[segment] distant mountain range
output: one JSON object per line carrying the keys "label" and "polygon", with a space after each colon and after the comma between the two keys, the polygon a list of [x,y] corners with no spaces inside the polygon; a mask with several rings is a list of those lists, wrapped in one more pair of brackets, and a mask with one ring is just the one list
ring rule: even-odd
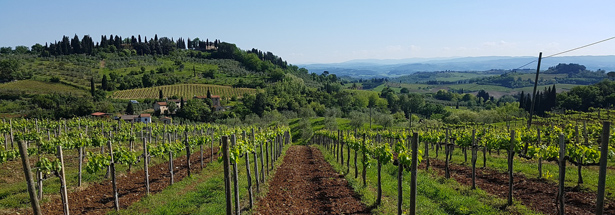
{"label": "distant mountain range", "polygon": [[[353,60],[341,63],[321,64],[313,64],[297,65],[308,69],[310,72],[320,74],[325,70],[340,77],[347,76],[357,78],[388,77],[397,77],[418,72],[445,71],[483,71],[495,69],[500,70],[524,69],[536,69],[537,63],[537,57],[517,57],[495,56],[487,56],[483,57],[438,58],[385,59],[381,60],[375,59]],[[608,71],[615,71],[615,55],[607,56],[571,56],[543,58],[541,64],[541,70],[545,70],[560,63],[574,63],[584,65],[589,70],[596,70],[600,69]]]}

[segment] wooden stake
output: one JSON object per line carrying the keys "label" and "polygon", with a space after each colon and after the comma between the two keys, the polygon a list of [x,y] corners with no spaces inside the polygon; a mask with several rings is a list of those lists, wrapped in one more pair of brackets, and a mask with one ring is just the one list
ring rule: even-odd
{"label": "wooden stake", "polygon": [[109,152],[111,157],[110,168],[111,175],[112,179],[113,188],[114,204],[116,211],[119,211],[119,198],[117,188],[117,183],[115,171],[115,166],[113,154],[112,143],[110,139],[108,142]]}
{"label": "wooden stake", "polygon": [[148,160],[149,156],[147,146],[147,138],[142,138],[143,144],[144,165],[145,184],[146,186],[146,194],[148,197],[150,192],[149,179]]}
{"label": "wooden stake", "polygon": [[410,195],[410,215],[415,215],[416,213],[416,205],[417,183],[417,174],[418,152],[418,145],[419,137],[418,133],[414,132],[412,138],[411,144],[412,152],[411,174]]}
{"label": "wooden stake", "polygon": [[19,141],[18,146],[21,155],[23,168],[25,177],[27,184],[28,191],[33,211],[33,213],[37,215],[42,215],[38,199],[36,198],[35,189],[34,183],[31,171],[26,145],[24,141]]}
{"label": "wooden stake", "polygon": [[66,183],[65,176],[64,162],[63,155],[62,146],[58,144],[57,148],[58,152],[58,158],[60,161],[61,167],[59,175],[60,175],[61,185],[61,193],[63,205],[64,215],[69,215],[69,208]]}
{"label": "wooden stake", "polygon": [[599,168],[598,189],[596,207],[596,215],[602,215],[604,210],[605,186],[607,171],[607,157],[608,152],[608,148],[610,133],[610,122],[606,121],[603,124],[602,137],[601,142],[601,146],[600,151],[601,149],[600,164]]}
{"label": "wooden stake", "polygon": [[557,204],[559,205],[558,212],[558,214],[563,215],[565,214],[565,192],[564,188],[565,172],[566,163],[565,158],[565,153],[566,151],[564,135],[560,133],[559,138],[559,143],[560,147],[559,156],[559,180]]}

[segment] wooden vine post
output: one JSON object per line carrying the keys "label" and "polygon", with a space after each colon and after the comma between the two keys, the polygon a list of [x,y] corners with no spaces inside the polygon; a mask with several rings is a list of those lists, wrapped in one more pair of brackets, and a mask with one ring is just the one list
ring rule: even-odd
{"label": "wooden vine post", "polygon": [[[354,159],[355,175],[355,179],[358,178],[358,170],[357,161],[358,153],[356,149],[354,151]],[[358,137],[357,134],[357,130],[356,128],[354,133],[355,139]]]}
{"label": "wooden vine post", "polygon": [[184,140],[186,151],[186,159],[188,176],[190,177],[191,175],[191,168],[190,161],[191,151],[188,136],[186,132],[184,132]]}
{"label": "wooden vine post", "polygon": [[264,164],[264,158],[263,145],[262,141],[259,141],[260,155],[261,177],[261,182],[264,183],[265,179],[265,172],[266,170]]}
{"label": "wooden vine post", "polygon": [[363,163],[362,178],[363,186],[366,186],[366,174],[367,164],[366,166],[367,159],[367,155],[364,149],[366,146],[365,147],[366,141],[366,135],[364,132],[363,136],[362,147],[362,165]]}
{"label": "wooden vine post", "polygon": [[512,130],[511,133],[510,137],[510,141],[508,153],[508,163],[509,183],[509,192],[507,202],[508,207],[513,205],[513,165],[515,137],[515,130]]}
{"label": "wooden vine post", "polygon": [[559,140],[560,149],[559,154],[559,183],[558,190],[557,203],[559,206],[558,210],[558,214],[563,215],[565,214],[565,192],[564,188],[565,172],[566,163],[565,156],[566,149],[564,135],[560,133]]}
{"label": "wooden vine post", "polygon": [[148,164],[149,156],[147,146],[147,138],[144,137],[142,138],[143,142],[143,147],[144,165],[144,171],[146,191],[146,195],[149,196],[150,190],[149,179],[149,175]]}
{"label": "wooden vine post", "polygon": [[[250,161],[249,156],[250,158],[250,152],[246,152],[244,156],[245,156],[246,171],[248,183],[249,204],[249,208],[252,209],[253,207],[254,202],[253,195],[252,177],[250,169]],[[242,137],[244,140],[245,141],[247,140],[245,131],[243,131],[243,135]]]}
{"label": "wooden vine post", "polygon": [[258,169],[258,154],[256,148],[255,136],[254,132],[254,128],[252,128],[251,131],[250,140],[252,145],[255,147],[253,151],[252,151],[254,159],[255,178],[256,184],[257,192],[260,192],[260,182],[259,177],[260,177]]}
{"label": "wooden vine post", "polygon": [[411,145],[412,153],[411,174],[410,195],[410,215],[415,215],[416,213],[416,205],[417,183],[417,174],[418,152],[418,145],[419,137],[418,133],[414,132],[412,138]]}
{"label": "wooden vine post", "polygon": [[63,155],[62,146],[58,144],[57,148],[58,152],[58,157],[60,161],[60,173],[59,173],[61,184],[61,194],[63,206],[64,214],[66,215],[70,215],[69,211],[68,196],[66,183],[65,176],[64,162]]}
{"label": "wooden vine post", "polygon": [[598,188],[596,206],[596,215],[602,215],[604,210],[605,186],[607,170],[607,156],[603,156],[608,154],[608,148],[610,133],[610,122],[606,121],[602,123],[603,125],[601,144],[600,163],[599,169]]}
{"label": "wooden vine post", "polygon": [[[402,210],[403,194],[402,189],[403,170],[403,166],[402,164],[398,162],[398,170],[397,174],[398,186],[397,192],[398,196],[397,209],[397,213],[398,215],[402,215]],[[356,159],[356,156],[355,157]]]}
{"label": "wooden vine post", "polygon": [[[346,145],[347,143],[347,160],[346,165],[347,163],[347,168],[346,173],[348,174],[350,171],[350,144],[349,146],[347,142]],[[347,136],[349,136],[349,130],[346,135]]]}
{"label": "wooden vine post", "polygon": [[37,198],[35,191],[35,187],[31,170],[28,156],[26,143],[23,141],[19,141],[18,146],[20,152],[24,173],[27,184],[28,191],[32,208],[35,215],[42,215],[38,199]]}
{"label": "wooden vine post", "polygon": [[[240,207],[240,202],[238,188],[238,170],[237,163],[238,157],[236,157],[234,162],[232,163],[233,171],[233,185],[234,189],[235,209],[235,213],[238,215],[240,215],[241,212]],[[237,135],[233,134],[231,136],[231,145],[234,146],[236,145],[236,136]]]}
{"label": "wooden vine post", "polygon": [[[543,157],[539,156],[538,161],[538,173],[539,173],[538,177],[539,179],[542,178],[542,158]],[[541,143],[541,131],[539,127],[537,130],[537,145],[540,145]]]}
{"label": "wooden vine post", "polygon": [[343,132],[341,131],[339,131],[340,136],[339,134],[340,151],[341,165],[343,168],[344,162],[344,155],[343,151],[344,147],[343,136]]}
{"label": "wooden vine post", "polygon": [[[82,176],[83,158],[83,149],[84,147],[80,144],[79,148],[78,149],[79,170],[78,175],[78,186],[79,188],[82,184]],[[84,139],[83,138],[83,134],[80,134],[80,140]]]}
{"label": "wooden vine post", "polygon": [[214,141],[214,136],[215,130],[212,129],[211,134],[211,146],[210,150],[211,148],[210,162],[213,162],[214,156],[214,149],[213,145]]}
{"label": "wooden vine post", "polygon": [[449,139],[449,131],[447,128],[446,132],[445,147],[445,178],[448,179],[450,178],[449,163],[449,157],[448,155],[450,152],[449,147],[450,149],[449,145],[448,141],[452,140],[453,139]]}
{"label": "wooden vine post", "polygon": [[472,166],[472,184],[471,189],[476,189],[476,170],[477,152],[476,136],[476,132],[475,128],[472,132],[472,156],[471,160]]}
{"label": "wooden vine post", "polygon": [[226,208],[226,213],[227,215],[231,215],[232,213],[231,180],[230,164],[228,136],[222,136],[221,140],[222,140],[223,159],[224,175],[225,188]]}
{"label": "wooden vine post", "polygon": [[108,146],[111,160],[110,161],[110,170],[112,179],[112,183],[113,187],[112,186],[114,199],[114,204],[116,211],[119,211],[119,200],[117,188],[117,183],[116,179],[115,166],[113,154],[112,143],[110,139],[108,142]]}
{"label": "wooden vine post", "polygon": [[266,163],[265,164],[266,174],[269,175],[269,147],[270,143],[269,145],[269,140],[265,140],[265,154],[266,152],[265,156],[266,160],[265,158]]}
{"label": "wooden vine post", "polygon": [[425,141],[425,150],[423,159],[426,163],[425,162],[426,166],[425,164],[426,167],[426,170],[429,170],[430,163],[429,160],[429,143]]}

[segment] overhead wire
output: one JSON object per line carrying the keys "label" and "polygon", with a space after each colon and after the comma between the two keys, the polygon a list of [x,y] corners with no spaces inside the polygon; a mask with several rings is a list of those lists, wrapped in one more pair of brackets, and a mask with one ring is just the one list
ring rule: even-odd
{"label": "overhead wire", "polygon": [[[557,53],[544,57],[541,58],[544,59],[567,53],[570,52],[584,48],[594,45],[611,40],[615,39],[615,37],[611,37],[609,38],[592,43],[578,47],[564,51]],[[531,63],[537,62],[537,60],[533,60],[515,69],[516,70],[523,68],[528,65],[533,64]]]}

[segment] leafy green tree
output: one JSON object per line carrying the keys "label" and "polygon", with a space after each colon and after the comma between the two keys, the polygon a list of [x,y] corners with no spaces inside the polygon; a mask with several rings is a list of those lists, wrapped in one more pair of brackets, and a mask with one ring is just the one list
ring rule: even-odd
{"label": "leafy green tree", "polygon": [[20,68],[20,64],[17,60],[13,59],[5,59],[0,61],[0,80],[5,81],[10,81],[14,79],[14,76]]}
{"label": "leafy green tree", "polygon": [[393,126],[394,119],[393,118],[390,114],[382,113],[377,113],[375,119],[376,124],[383,126],[385,129]]}
{"label": "leafy green tree", "polygon": [[41,44],[37,43],[31,47],[31,51],[32,53],[37,55],[43,53],[41,52],[45,51],[45,46],[44,48]]}
{"label": "leafy green tree", "polygon": [[29,52],[29,48],[25,46],[16,46],[14,52],[16,54],[27,54]]}
{"label": "leafy green tree", "polygon": [[178,107],[176,103],[172,101],[168,102],[167,103],[167,108],[169,112],[169,114],[174,114],[178,109]]}
{"label": "leafy green tree", "polygon": [[364,123],[366,122],[366,118],[364,114],[360,112],[356,111],[354,111],[350,113],[350,126],[354,129],[358,129],[362,128]]}
{"label": "leafy green tree", "polygon": [[403,87],[400,91],[400,93],[405,94],[409,93],[409,89],[405,87]]}
{"label": "leafy green tree", "polygon": [[211,110],[208,105],[203,102],[203,100],[199,99],[191,99],[186,102],[185,106],[186,107],[182,106],[181,116],[187,119],[195,121],[199,121],[203,122],[205,121],[209,121],[209,120],[211,116]]}
{"label": "leafy green tree", "polygon": [[11,54],[12,52],[12,47],[0,47],[0,54]]}

